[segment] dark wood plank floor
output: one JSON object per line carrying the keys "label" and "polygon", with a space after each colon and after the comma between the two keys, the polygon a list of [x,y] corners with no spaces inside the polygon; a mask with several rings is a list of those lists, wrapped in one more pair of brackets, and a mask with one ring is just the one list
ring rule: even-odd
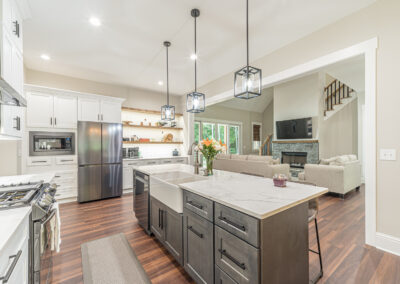
{"label": "dark wood plank floor", "polygon": [[[61,251],[54,256],[54,268],[53,283],[82,283],[81,256],[80,245],[85,242],[121,232],[125,234],[143,266],[153,283],[193,283],[191,279],[155,238],[147,236],[137,223],[132,210],[132,195],[124,195],[124,197],[83,204],[71,203],[61,205],[61,234],[62,238]],[[322,197],[320,203],[319,226],[324,266],[324,277],[319,283],[400,283],[400,258],[390,254],[364,245],[364,189],[359,192],[354,192],[344,200],[328,196]],[[316,275],[318,271],[318,258],[310,253],[310,276]],[[316,243],[314,227],[310,225],[310,246],[316,250]]]}

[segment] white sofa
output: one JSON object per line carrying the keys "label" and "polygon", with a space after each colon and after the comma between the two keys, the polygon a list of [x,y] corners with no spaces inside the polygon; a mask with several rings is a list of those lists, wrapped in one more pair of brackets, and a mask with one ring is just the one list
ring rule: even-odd
{"label": "white sofa", "polygon": [[345,194],[354,189],[359,189],[361,182],[361,164],[355,155],[343,155],[327,159],[322,159],[319,164],[306,164],[303,172],[299,174],[299,180],[315,184],[315,185],[328,188],[330,192],[334,193],[343,198]]}
{"label": "white sofa", "polygon": [[285,174],[288,178],[290,175],[290,168],[289,164],[280,164],[279,159],[273,159],[272,156],[243,155],[225,154],[218,154],[214,162],[214,169],[240,173],[261,176],[271,178],[276,174]]}

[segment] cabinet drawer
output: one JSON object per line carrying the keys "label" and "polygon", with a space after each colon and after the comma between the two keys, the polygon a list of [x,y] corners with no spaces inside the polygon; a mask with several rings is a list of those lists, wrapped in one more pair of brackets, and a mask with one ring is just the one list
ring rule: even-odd
{"label": "cabinet drawer", "polygon": [[215,264],[235,281],[238,283],[259,283],[260,276],[259,267],[260,263],[259,262],[260,257],[258,249],[248,244],[242,240],[217,226],[215,226]]}
{"label": "cabinet drawer", "polygon": [[207,220],[199,216],[184,208],[183,215],[184,213],[184,267],[190,276],[194,279],[196,283],[213,283],[214,277],[214,266],[213,243],[214,239],[213,234],[213,224]]}
{"label": "cabinet drawer", "polygon": [[259,220],[255,218],[240,212],[231,208],[225,206],[215,202],[215,208],[214,223],[219,226],[243,240],[247,242],[256,247],[259,247]]}
{"label": "cabinet drawer", "polygon": [[51,165],[52,163],[52,158],[50,157],[28,157],[27,160],[27,165],[30,166],[42,166]]}
{"label": "cabinet drawer", "polygon": [[64,165],[77,164],[77,157],[75,156],[67,156],[63,157],[56,157],[56,164],[59,165]]}
{"label": "cabinet drawer", "polygon": [[214,283],[217,284],[237,284],[237,282],[236,282],[223,271],[216,265],[215,266],[215,279]]}
{"label": "cabinet drawer", "polygon": [[145,161],[144,164],[145,165],[153,165],[160,164],[160,162],[156,160],[147,160],[149,161]]}
{"label": "cabinet drawer", "polygon": [[213,201],[192,193],[185,190],[183,193],[184,201],[184,207],[191,211],[212,222],[213,222]]}

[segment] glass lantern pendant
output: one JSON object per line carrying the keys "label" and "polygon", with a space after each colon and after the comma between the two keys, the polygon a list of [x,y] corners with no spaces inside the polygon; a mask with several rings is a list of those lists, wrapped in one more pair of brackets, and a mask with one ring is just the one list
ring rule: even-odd
{"label": "glass lantern pendant", "polygon": [[197,92],[197,38],[197,17],[199,17],[200,13],[201,12],[197,9],[192,9],[191,12],[191,16],[194,17],[194,37],[195,53],[193,59],[194,57],[195,65],[195,88],[194,92],[188,94],[187,97],[187,112],[196,113],[204,112],[205,110],[205,96],[203,93]]}
{"label": "glass lantern pendant", "polygon": [[234,73],[234,97],[244,99],[249,99],[257,97],[261,95],[262,77],[262,73],[261,69],[249,66],[249,34],[248,13],[249,15],[248,6],[248,0],[246,0],[246,30],[247,52],[247,65]]}
{"label": "glass lantern pendant", "polygon": [[167,121],[171,121],[175,120],[175,106],[169,105],[169,73],[168,48],[169,48],[171,44],[169,41],[166,41],[163,43],[166,48],[166,56],[167,76],[167,104],[161,107],[161,120]]}

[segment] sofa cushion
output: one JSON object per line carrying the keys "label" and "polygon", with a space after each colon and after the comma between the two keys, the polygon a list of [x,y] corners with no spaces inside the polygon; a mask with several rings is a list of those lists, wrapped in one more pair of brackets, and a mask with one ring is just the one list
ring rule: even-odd
{"label": "sofa cushion", "polygon": [[350,161],[356,161],[357,160],[357,156],[353,154],[349,155],[348,156]]}
{"label": "sofa cushion", "polygon": [[248,155],[247,158],[247,160],[252,161],[263,161],[272,162],[272,156],[266,156],[252,155]]}
{"label": "sofa cushion", "polygon": [[272,159],[272,163],[273,165],[277,165],[281,163],[281,161],[278,157],[277,159]]}
{"label": "sofa cushion", "polygon": [[232,160],[247,160],[248,156],[246,155],[242,155],[232,154],[231,157]]}
{"label": "sofa cushion", "polygon": [[221,153],[219,154],[217,154],[216,159],[229,159],[231,158],[231,154],[227,154]]}
{"label": "sofa cushion", "polygon": [[321,165],[328,165],[333,162],[335,162],[335,161],[337,157],[334,157],[326,159],[321,159],[320,162]]}

